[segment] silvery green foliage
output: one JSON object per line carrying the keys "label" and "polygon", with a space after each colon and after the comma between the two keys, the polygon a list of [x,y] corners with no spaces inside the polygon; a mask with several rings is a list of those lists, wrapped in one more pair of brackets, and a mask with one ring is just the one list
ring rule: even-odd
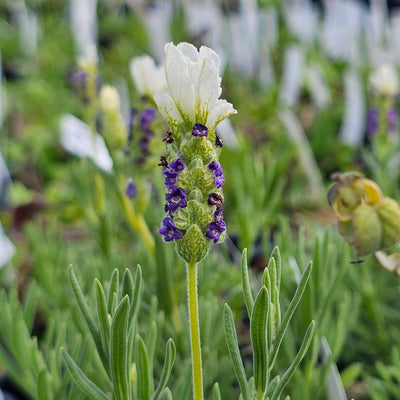
{"label": "silvery green foliage", "polygon": [[220,84],[218,54],[203,45],[199,50],[189,43],[181,43],[176,46],[169,42],[165,47],[165,73],[168,90],[155,93],[154,99],[170,130],[166,138],[166,154],[163,165],[168,168],[164,172],[167,192],[165,210],[168,216],[163,219],[162,227],[159,231],[166,241],[176,241],[177,251],[185,261],[197,263],[205,257],[212,242],[216,243],[223,240],[225,232],[222,210],[223,195],[221,187],[224,181],[223,172],[218,160],[222,142],[215,132],[215,128],[219,122],[236,112],[230,103],[219,98],[222,91]]}
{"label": "silvery green foliage", "polygon": [[291,364],[283,375],[272,376],[272,372],[283,338],[295,311],[302,297],[312,269],[312,263],[310,262],[304,272],[292,299],[283,318],[281,316],[279,297],[281,274],[281,259],[279,250],[276,246],[272,253],[267,267],[264,271],[262,286],[254,301],[252,290],[250,286],[247,263],[247,253],[245,249],[242,255],[242,274],[243,294],[250,321],[250,333],[253,352],[253,376],[248,380],[240,354],[232,312],[229,306],[225,303],[224,318],[226,339],[230,355],[240,388],[243,400],[279,400],[285,387],[296,370],[307,351],[313,337],[315,322],[311,321],[305,334],[301,346]]}
{"label": "silvery green foliage", "polygon": [[63,358],[73,379],[80,389],[92,400],[130,400],[134,399],[155,400],[168,397],[168,391],[166,387],[175,358],[175,346],[173,340],[169,339],[166,346],[166,351],[163,369],[157,387],[154,386],[152,365],[153,361],[155,341],[157,336],[155,322],[149,333],[154,340],[150,340],[150,349],[137,332],[136,316],[139,304],[142,278],[141,267],[137,266],[135,281],[127,268],[122,279],[122,287],[120,287],[118,270],[116,268],[112,275],[108,290],[105,291],[102,284],[96,279],[97,314],[95,319],[90,311],[72,267],[69,268],[69,277],[78,306],[83,316],[93,340],[104,370],[97,375],[102,377],[102,382],[94,382],[89,378],[66,350],[62,349]]}

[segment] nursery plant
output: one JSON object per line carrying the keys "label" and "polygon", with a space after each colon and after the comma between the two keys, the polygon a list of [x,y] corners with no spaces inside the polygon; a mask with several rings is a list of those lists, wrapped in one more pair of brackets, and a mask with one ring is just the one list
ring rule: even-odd
{"label": "nursery plant", "polygon": [[399,334],[400,330],[398,279],[400,270],[398,76],[397,33],[399,20],[379,3],[363,7],[354,2],[326,3],[322,9],[308,2],[234,1],[71,1],[21,0],[0,3],[0,398],[30,399],[191,400],[213,399],[270,400],[286,399],[323,400],[388,400],[400,398]]}

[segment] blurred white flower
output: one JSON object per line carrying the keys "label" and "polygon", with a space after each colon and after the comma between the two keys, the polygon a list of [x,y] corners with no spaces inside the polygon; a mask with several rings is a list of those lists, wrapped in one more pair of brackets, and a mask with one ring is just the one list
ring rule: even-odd
{"label": "blurred white flower", "polygon": [[398,94],[399,90],[399,81],[398,74],[394,66],[390,64],[382,64],[370,75],[369,82],[372,89],[382,94],[390,96],[394,96]]}
{"label": "blurred white flower", "polygon": [[213,131],[218,123],[236,112],[232,105],[225,100],[219,99],[222,91],[220,86],[221,80],[219,73],[220,60],[216,52],[207,47],[203,46],[198,50],[192,45],[188,43],[181,43],[176,46],[172,43],[168,43],[165,47],[166,56],[165,61],[165,74],[167,82],[168,91],[154,93],[154,99],[161,113],[171,128],[184,123],[191,128],[196,122],[207,126],[209,130]]}
{"label": "blurred white flower", "polygon": [[100,95],[100,103],[103,110],[119,110],[120,108],[120,99],[119,94],[116,88],[109,85],[106,85],[101,88]]}
{"label": "blurred white flower", "polygon": [[0,268],[2,268],[13,256],[15,252],[15,247],[6,235],[3,230],[1,223],[0,224]]}
{"label": "blurred white flower", "polygon": [[147,55],[144,56],[136,57],[131,60],[130,65],[130,72],[136,87],[138,91],[141,95],[145,95],[152,99],[154,93],[160,91],[165,90],[167,86],[165,78],[164,67],[162,66],[157,67],[155,62],[153,58]]}
{"label": "blurred white flower", "polygon": [[61,133],[60,140],[62,147],[71,153],[81,158],[88,157],[100,168],[107,172],[111,172],[113,163],[108,151],[107,147],[101,135],[97,133],[93,134],[89,126],[79,119],[69,114],[64,114],[60,120],[60,129]]}

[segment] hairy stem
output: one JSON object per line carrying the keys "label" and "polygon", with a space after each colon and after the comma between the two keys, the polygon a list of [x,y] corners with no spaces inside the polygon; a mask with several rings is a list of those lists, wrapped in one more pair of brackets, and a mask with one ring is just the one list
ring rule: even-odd
{"label": "hairy stem", "polygon": [[190,333],[190,340],[192,359],[193,388],[194,400],[203,400],[202,377],[201,354],[200,337],[199,320],[198,305],[197,282],[197,265],[193,262],[187,264],[188,297]]}

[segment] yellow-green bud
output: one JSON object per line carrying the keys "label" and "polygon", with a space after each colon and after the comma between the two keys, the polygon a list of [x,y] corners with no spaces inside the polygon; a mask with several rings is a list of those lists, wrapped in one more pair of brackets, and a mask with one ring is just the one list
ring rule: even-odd
{"label": "yellow-green bud", "polygon": [[382,239],[380,249],[391,247],[397,243],[400,239],[400,207],[398,203],[394,200],[388,197],[384,197],[377,206],[377,213],[382,225]]}
{"label": "yellow-green bud", "polygon": [[208,245],[207,241],[198,226],[194,224],[187,230],[183,238],[176,241],[176,245],[178,253],[184,260],[188,262],[197,263],[201,261],[207,254],[208,250]]}
{"label": "yellow-green bud", "polygon": [[372,253],[380,249],[382,234],[382,226],[379,218],[373,207],[363,204],[362,204],[355,209],[353,222],[354,232],[354,244],[357,255],[362,256]]}

